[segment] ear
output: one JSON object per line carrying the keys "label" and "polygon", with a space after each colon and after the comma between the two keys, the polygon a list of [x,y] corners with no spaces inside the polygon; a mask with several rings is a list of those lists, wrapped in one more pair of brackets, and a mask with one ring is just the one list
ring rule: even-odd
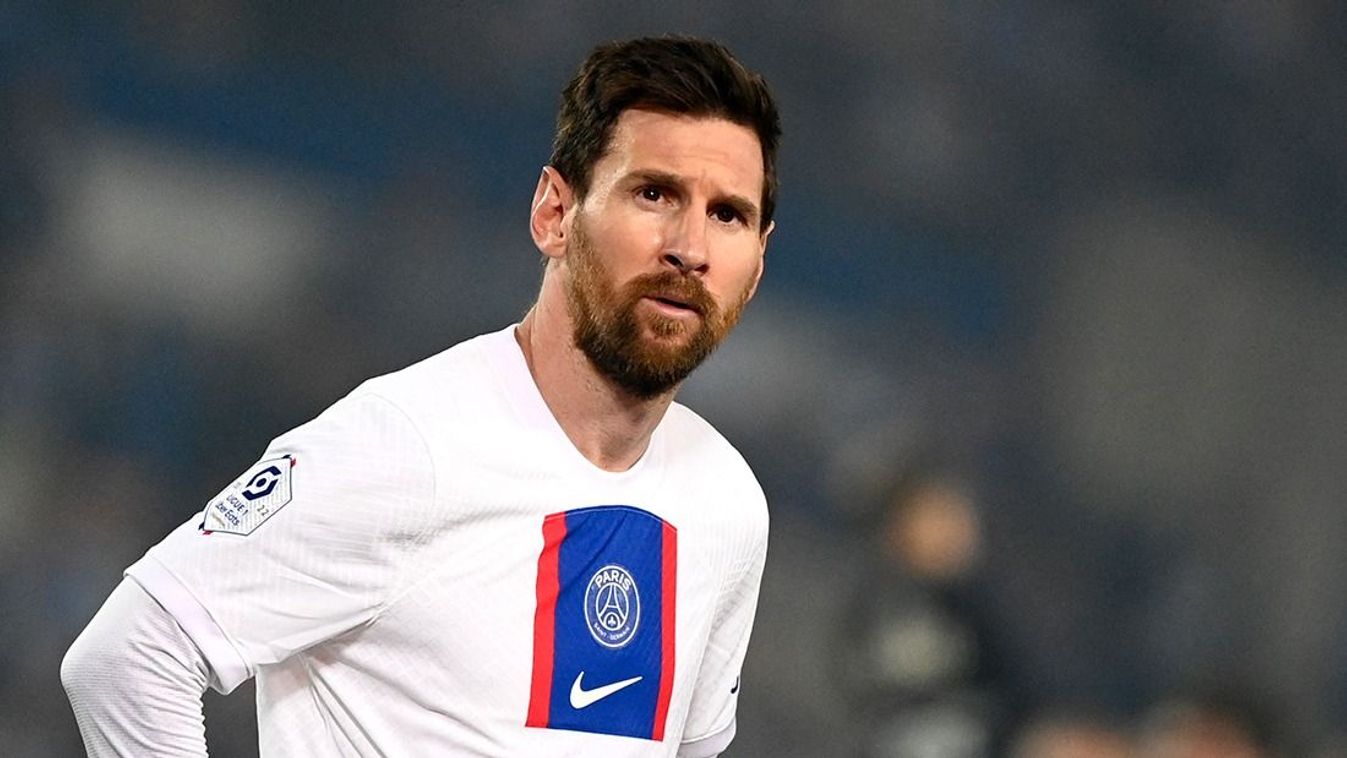
{"label": "ear", "polygon": [[775,227],[775,221],[772,221],[761,235],[760,240],[760,249],[757,267],[751,284],[744,302],[750,301],[755,294],[764,271],[765,261],[765,255],[768,239]]}
{"label": "ear", "polygon": [[565,239],[569,226],[568,215],[574,204],[574,195],[570,186],[557,170],[550,166],[544,166],[533,199],[529,222],[531,235],[535,245],[544,256],[557,259],[564,254],[566,247]]}

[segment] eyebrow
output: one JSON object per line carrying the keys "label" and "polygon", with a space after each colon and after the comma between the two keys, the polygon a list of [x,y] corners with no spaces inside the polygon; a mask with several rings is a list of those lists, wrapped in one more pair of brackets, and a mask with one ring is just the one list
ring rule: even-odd
{"label": "eyebrow", "polygon": [[[682,177],[669,172],[651,169],[633,171],[628,176],[629,181],[634,180],[645,183],[676,188],[685,191],[686,182]],[[752,226],[758,224],[759,212],[757,204],[742,195],[730,194],[717,198],[715,202],[731,207],[743,217],[748,225]]]}

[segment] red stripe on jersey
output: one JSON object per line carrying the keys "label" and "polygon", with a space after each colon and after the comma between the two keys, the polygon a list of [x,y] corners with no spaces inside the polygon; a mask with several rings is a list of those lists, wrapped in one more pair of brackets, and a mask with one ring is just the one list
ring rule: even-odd
{"label": "red stripe on jersey", "polygon": [[662,553],[662,617],[661,621],[662,641],[662,664],[659,692],[654,719],[652,739],[656,741],[663,740],[674,680],[675,668],[677,566],[677,530],[666,521],[663,526]]}
{"label": "red stripe on jersey", "polygon": [[533,665],[530,700],[525,726],[548,728],[555,647],[555,612],[559,590],[559,561],[561,544],[566,534],[565,513],[556,513],[545,517],[542,528],[544,545],[539,558],[536,588],[537,605],[535,611]]}

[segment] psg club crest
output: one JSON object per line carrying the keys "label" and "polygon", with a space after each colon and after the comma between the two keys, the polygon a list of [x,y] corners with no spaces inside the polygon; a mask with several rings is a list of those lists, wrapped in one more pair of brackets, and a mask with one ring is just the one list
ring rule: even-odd
{"label": "psg club crest", "polygon": [[676,528],[650,512],[628,505],[603,505],[546,515],[542,524],[543,545],[538,563],[532,673],[526,726],[663,740],[675,675],[677,542]]}
{"label": "psg club crest", "polygon": [[607,565],[597,571],[589,581],[585,597],[585,617],[590,632],[596,641],[607,648],[619,648],[631,641],[638,627],[640,616],[640,596],[635,580],[625,568],[617,565]]}

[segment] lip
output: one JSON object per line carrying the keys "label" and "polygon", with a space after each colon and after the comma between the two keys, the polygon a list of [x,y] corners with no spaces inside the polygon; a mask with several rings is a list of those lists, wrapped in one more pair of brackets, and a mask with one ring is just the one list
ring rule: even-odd
{"label": "lip", "polygon": [[650,294],[643,298],[662,313],[675,317],[687,317],[700,316],[701,312],[695,305],[686,302],[676,297],[660,294]]}

